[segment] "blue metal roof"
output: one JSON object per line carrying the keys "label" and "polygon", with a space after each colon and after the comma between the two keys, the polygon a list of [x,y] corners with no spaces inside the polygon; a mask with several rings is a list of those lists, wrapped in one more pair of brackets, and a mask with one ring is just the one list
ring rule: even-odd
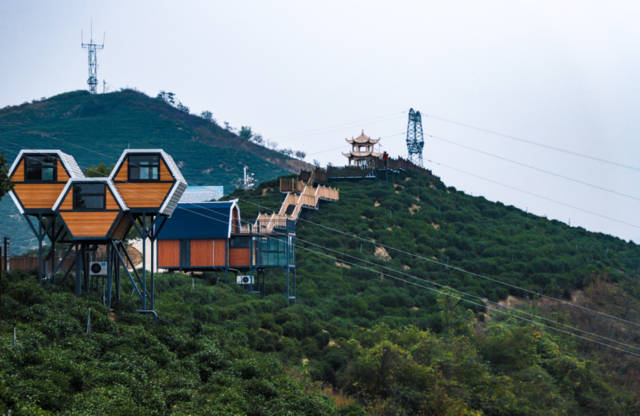
{"label": "blue metal roof", "polygon": [[236,206],[236,200],[232,201],[199,203],[179,203],[172,215],[166,222],[160,231],[158,238],[162,240],[171,239],[214,239],[229,238],[231,230],[231,215],[232,207]]}

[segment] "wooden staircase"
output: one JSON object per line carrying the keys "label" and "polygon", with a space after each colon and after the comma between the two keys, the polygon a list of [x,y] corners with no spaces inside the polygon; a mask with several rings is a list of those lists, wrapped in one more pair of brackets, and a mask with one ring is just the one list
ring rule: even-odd
{"label": "wooden staircase", "polygon": [[[255,233],[268,233],[272,232],[274,228],[285,228],[288,220],[297,221],[302,209],[318,209],[320,200],[331,201],[339,201],[339,190],[323,185],[318,185],[314,186],[315,176],[315,171],[302,175],[298,178],[280,178],[280,185],[281,192],[286,192],[285,198],[278,213],[269,214],[259,213],[254,226]],[[301,176],[305,180],[300,180]]]}

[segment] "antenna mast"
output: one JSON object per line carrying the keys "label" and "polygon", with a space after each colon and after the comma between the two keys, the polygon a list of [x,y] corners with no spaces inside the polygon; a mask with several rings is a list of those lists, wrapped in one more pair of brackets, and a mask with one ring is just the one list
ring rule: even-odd
{"label": "antenna mast", "polygon": [[423,154],[424,141],[421,115],[419,111],[415,111],[412,107],[409,112],[408,121],[407,134],[406,138],[409,160],[416,165],[422,167],[423,165],[423,161],[422,152]]}
{"label": "antenna mast", "polygon": [[104,49],[104,34],[103,37],[103,43],[99,44],[94,42],[93,37],[93,33],[92,22],[91,25],[91,31],[89,43],[85,43],[81,32],[81,44],[82,48],[88,49],[88,76],[87,83],[91,94],[97,94],[97,86],[98,82],[97,77],[97,50]]}

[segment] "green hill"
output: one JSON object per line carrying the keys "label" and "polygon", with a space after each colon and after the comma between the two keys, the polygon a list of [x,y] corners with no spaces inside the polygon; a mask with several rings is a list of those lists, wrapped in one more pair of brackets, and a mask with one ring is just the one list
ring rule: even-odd
{"label": "green hill", "polygon": [[[640,341],[640,332],[635,328],[575,312],[539,298],[524,301],[519,291],[417,259],[413,253],[557,297],[582,294],[581,305],[597,308],[636,322],[640,321],[638,272],[640,247],[609,236],[587,232],[447,188],[437,178],[417,173],[384,181],[335,182],[341,193],[340,201],[323,203],[318,211],[307,211],[297,225],[298,303],[286,305],[283,273],[270,273],[266,298],[248,294],[234,284],[224,284],[222,275],[211,274],[192,280],[180,274],[159,276],[157,285],[159,322],[135,313],[135,298],[125,297],[112,314],[100,303],[98,292],[80,299],[72,295],[69,280],[60,287],[39,287],[33,277],[16,273],[2,281],[4,323],[0,330],[0,413],[24,414],[207,415],[620,415],[638,414],[640,362],[634,357],[516,318],[516,313],[485,315],[485,308],[465,304],[459,297],[440,294],[392,279],[402,272],[494,300],[503,300],[510,294],[518,297],[521,309],[637,345]],[[282,199],[274,180],[251,191],[235,191],[230,197],[240,197],[243,219],[250,220],[261,206],[277,209]],[[92,333],[86,334],[87,308],[92,307]],[[391,258],[374,253],[384,243]],[[344,233],[354,233],[376,243],[367,243]],[[18,344],[11,345],[15,325]],[[368,262],[369,271],[357,265]]]}
{"label": "green hill", "polygon": [[[189,183],[195,185],[224,185],[228,191],[240,185],[244,166],[248,165],[258,181],[267,180],[288,172],[299,170],[304,163],[246,140],[202,118],[180,111],[162,100],[152,98],[131,89],[118,92],[92,95],[85,91],[76,91],[58,95],[42,101],[0,109],[0,150],[11,163],[19,150],[25,148],[47,148],[60,149],[74,156],[83,169],[101,163],[114,164],[124,148],[162,148],[172,155]],[[7,196],[0,203],[0,231],[14,238],[14,254],[27,247],[31,234],[24,221],[13,215],[17,212]]]}

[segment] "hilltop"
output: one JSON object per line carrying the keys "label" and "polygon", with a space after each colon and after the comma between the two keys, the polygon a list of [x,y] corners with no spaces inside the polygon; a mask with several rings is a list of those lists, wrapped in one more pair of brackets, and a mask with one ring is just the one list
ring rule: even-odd
{"label": "hilltop", "polygon": [[[188,182],[193,185],[222,185],[229,191],[240,185],[244,166],[248,165],[258,181],[264,181],[292,171],[297,171],[308,164],[242,138],[211,121],[186,113],[158,98],[152,98],[134,90],[124,90],[117,92],[93,95],[85,91],[76,91],[57,95],[48,99],[0,109],[0,148],[10,163],[20,149],[29,148],[60,149],[74,156],[82,168],[104,163],[108,166],[116,162],[123,149],[130,148],[162,148],[174,157]],[[9,235],[25,235],[24,239],[13,244],[14,254],[28,246],[26,240],[32,237],[28,227],[21,219],[7,195],[0,203],[0,228]]]}
{"label": "hilltop", "polygon": [[[638,272],[639,247],[610,236],[592,233],[454,190],[433,176],[415,172],[382,181],[332,182],[340,191],[340,202],[323,203],[318,211],[306,211],[297,226],[298,303],[286,305],[283,273],[270,272],[265,298],[250,294],[234,284],[225,284],[223,275],[209,274],[192,279],[180,274],[160,276],[157,280],[159,322],[135,313],[135,299],[125,296],[112,314],[100,303],[99,292],[86,299],[72,296],[70,279],[60,287],[38,287],[34,277],[15,273],[3,281],[5,323],[0,331],[0,413],[12,408],[15,414],[135,414],[366,415],[618,415],[638,413],[640,363],[636,358],[515,318],[515,314],[486,314],[484,308],[390,278],[403,272],[497,301],[518,299],[523,309],[638,345],[640,331],[623,325],[602,325],[599,319],[545,304],[538,298],[524,299],[523,292],[418,259],[415,254],[564,299],[580,292],[582,305],[597,308],[636,322],[640,320]],[[240,197],[243,218],[250,221],[257,212],[278,208],[283,198],[274,179],[250,191],[235,191],[229,198]],[[85,334],[88,307],[92,310],[92,333]],[[373,271],[358,267],[363,259],[373,264]],[[343,233],[352,233],[375,242],[368,243]],[[17,345],[12,346],[13,326],[17,328]],[[126,281],[122,293],[131,292]],[[379,254],[383,243],[388,255]]]}

